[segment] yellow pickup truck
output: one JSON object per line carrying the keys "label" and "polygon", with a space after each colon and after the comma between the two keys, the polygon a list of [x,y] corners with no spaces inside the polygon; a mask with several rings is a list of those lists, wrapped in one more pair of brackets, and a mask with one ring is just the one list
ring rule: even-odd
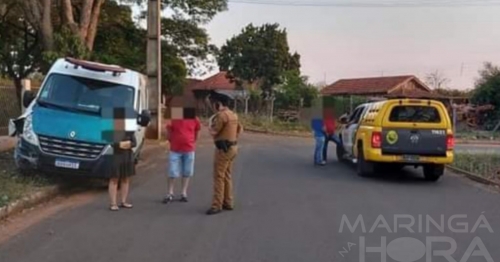
{"label": "yellow pickup truck", "polygon": [[444,173],[445,165],[453,162],[453,155],[454,139],[451,120],[445,107],[440,101],[421,99],[409,99],[391,99],[363,104],[357,107],[348,117],[340,119],[341,126],[339,137],[342,143],[337,146],[337,158],[342,161],[350,161],[356,164],[358,176],[367,176],[382,170],[398,170],[406,166],[422,167],[425,179],[431,181],[437,181]]}

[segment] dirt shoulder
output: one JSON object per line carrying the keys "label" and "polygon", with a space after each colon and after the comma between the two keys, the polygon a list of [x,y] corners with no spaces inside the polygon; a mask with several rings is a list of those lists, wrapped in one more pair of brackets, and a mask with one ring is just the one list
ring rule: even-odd
{"label": "dirt shoulder", "polygon": [[48,187],[55,184],[56,181],[44,176],[31,176],[21,175],[16,168],[13,157],[13,149],[11,149],[6,151],[0,152],[0,209],[10,203]]}
{"label": "dirt shoulder", "polygon": [[[13,148],[0,153],[0,219],[42,202],[47,201],[62,194],[71,194],[75,192],[84,192],[104,187],[106,181],[95,180],[91,180],[81,177],[74,177],[50,175],[30,174],[20,174],[16,167],[13,156]],[[146,163],[149,157],[160,149],[168,150],[168,145],[155,141],[148,141],[142,151],[138,168]]]}

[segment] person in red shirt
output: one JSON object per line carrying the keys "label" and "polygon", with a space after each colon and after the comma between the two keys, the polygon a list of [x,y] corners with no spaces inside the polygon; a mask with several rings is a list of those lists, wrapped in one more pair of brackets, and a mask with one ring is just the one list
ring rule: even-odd
{"label": "person in red shirt", "polygon": [[335,116],[332,108],[324,108],[323,111],[323,131],[325,135],[322,158],[323,156],[323,161],[326,162],[327,158],[328,145],[329,141],[333,141],[336,145],[340,145],[340,140],[336,134],[335,133],[336,129],[336,125]]}
{"label": "person in red shirt", "polygon": [[189,179],[194,175],[195,146],[201,126],[198,117],[191,119],[174,119],[166,125],[167,133],[167,139],[170,143],[169,164],[168,193],[162,202],[166,204],[174,200],[174,185],[175,179],[182,177],[182,193],[180,197],[180,202],[188,202],[187,191],[189,183]]}

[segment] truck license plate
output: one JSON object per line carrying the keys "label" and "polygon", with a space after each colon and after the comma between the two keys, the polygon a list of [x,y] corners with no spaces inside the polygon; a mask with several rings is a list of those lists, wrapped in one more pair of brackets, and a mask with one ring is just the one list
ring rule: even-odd
{"label": "truck license plate", "polygon": [[70,169],[79,169],[79,163],[78,161],[74,161],[64,160],[56,159],[55,162],[55,166],[58,167]]}
{"label": "truck license plate", "polygon": [[417,155],[404,155],[402,156],[403,160],[412,162],[416,162],[420,160],[420,157]]}

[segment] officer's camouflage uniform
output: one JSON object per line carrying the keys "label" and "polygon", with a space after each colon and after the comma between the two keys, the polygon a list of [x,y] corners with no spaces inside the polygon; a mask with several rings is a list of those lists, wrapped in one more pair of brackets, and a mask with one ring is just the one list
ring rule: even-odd
{"label": "officer's camouflage uniform", "polygon": [[242,127],[238,120],[238,116],[231,110],[227,109],[217,113],[213,120],[212,130],[214,133],[214,141],[216,145],[214,161],[214,194],[211,208],[217,210],[224,208],[233,208],[232,182],[232,172],[233,162],[236,157],[238,149],[236,143],[238,137],[242,130]]}

